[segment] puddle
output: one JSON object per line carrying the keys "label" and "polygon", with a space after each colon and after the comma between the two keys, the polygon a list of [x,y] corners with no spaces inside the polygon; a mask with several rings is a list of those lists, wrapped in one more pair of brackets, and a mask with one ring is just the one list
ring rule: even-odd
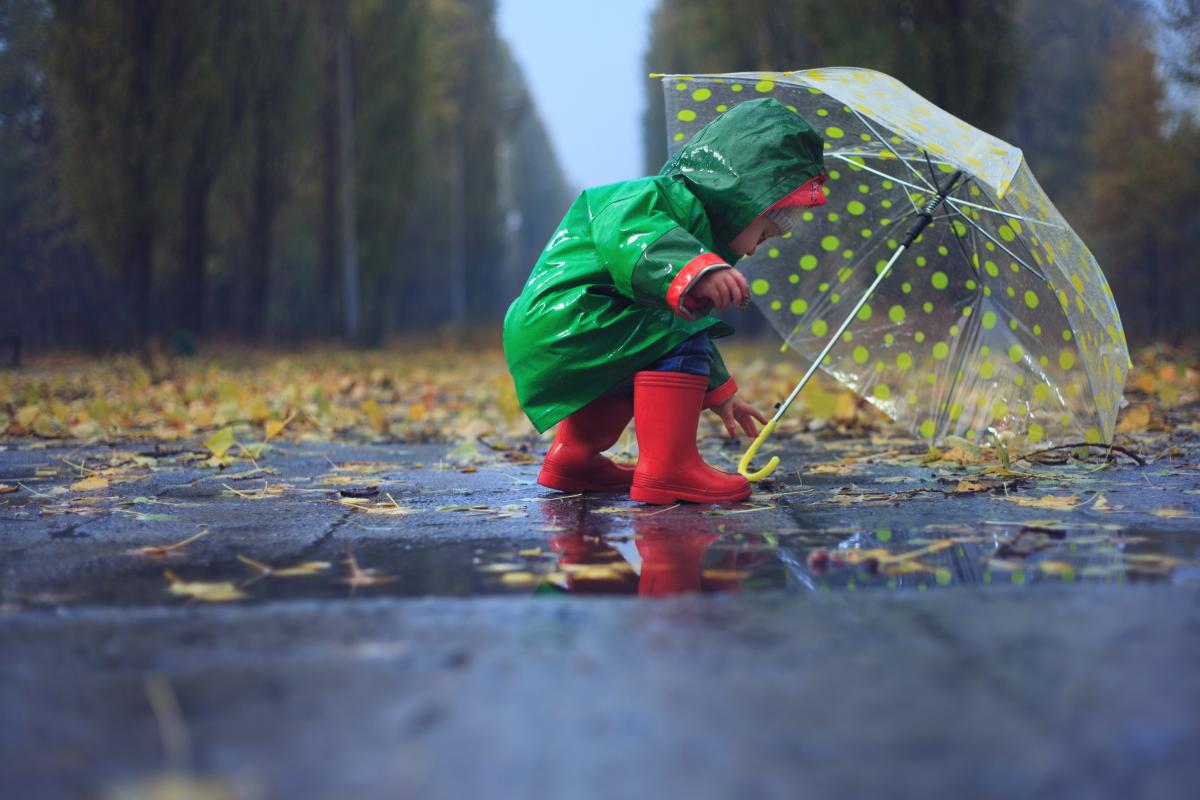
{"label": "puddle", "polygon": [[1188,533],[1046,522],[927,525],[918,530],[897,528],[808,530],[797,527],[756,530],[748,515],[719,517],[638,512],[619,515],[594,502],[542,502],[540,520],[536,512],[523,521],[526,534],[408,544],[378,539],[327,541],[287,560],[267,564],[235,554],[200,561],[181,551],[173,557],[105,556],[33,590],[9,582],[0,592],[0,602],[8,609],[43,606],[131,606],[389,596],[466,596],[508,594],[625,594],[649,597],[693,592],[815,591],[926,591],[988,585],[1010,585],[1156,582],[1200,584],[1200,539]]}

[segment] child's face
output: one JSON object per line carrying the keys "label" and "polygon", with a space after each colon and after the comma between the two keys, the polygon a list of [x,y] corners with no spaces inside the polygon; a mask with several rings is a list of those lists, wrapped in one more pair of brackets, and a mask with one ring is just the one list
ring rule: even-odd
{"label": "child's face", "polygon": [[753,255],[758,245],[767,239],[782,235],[782,231],[776,223],[765,216],[758,217],[731,241],[730,248],[740,255],[747,256]]}

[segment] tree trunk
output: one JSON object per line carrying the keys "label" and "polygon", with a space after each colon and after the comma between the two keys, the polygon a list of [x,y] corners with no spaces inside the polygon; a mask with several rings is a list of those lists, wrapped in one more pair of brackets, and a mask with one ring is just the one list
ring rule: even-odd
{"label": "tree trunk", "polygon": [[359,332],[359,290],[353,138],[353,115],[349,25],[346,13],[342,14],[338,39],[338,70],[339,162],[341,217],[343,316],[343,330],[347,341],[357,340]]}
{"label": "tree trunk", "polygon": [[450,292],[449,299],[450,320],[454,329],[461,332],[465,328],[467,316],[467,275],[465,259],[466,235],[464,196],[463,158],[460,134],[449,150],[446,172],[449,185],[448,198],[449,202],[448,217],[449,244],[447,258],[450,277],[448,283]]}
{"label": "tree trunk", "polygon": [[179,256],[181,273],[175,326],[176,332],[191,337],[200,337],[205,334],[206,266],[208,243],[207,219],[208,201],[213,175],[203,143],[198,143],[189,161],[186,172],[181,203],[181,236]]}
{"label": "tree trunk", "polygon": [[341,0],[318,0],[319,21],[318,34],[320,53],[319,154],[320,185],[319,266],[320,307],[317,320],[320,334],[329,335],[335,330],[338,265],[338,200],[339,188],[338,39],[343,8]]}
{"label": "tree trunk", "polygon": [[[133,297],[136,335],[140,346],[146,347],[152,331],[151,308],[154,268],[153,259],[154,223],[150,198],[150,176],[147,154],[143,151],[126,160],[131,202],[136,208],[135,220],[129,229],[125,244],[125,263],[123,267],[126,287]],[[155,32],[161,7],[157,2],[139,2],[130,10],[132,60],[134,65],[132,94],[135,99],[133,106],[138,116],[135,131],[143,148],[149,146],[154,114],[150,82]]]}
{"label": "tree trunk", "polygon": [[255,110],[254,129],[254,164],[252,176],[252,198],[249,224],[247,278],[247,311],[244,324],[245,333],[254,340],[263,340],[269,308],[270,266],[272,257],[274,221],[279,201],[275,188],[276,156],[271,129],[274,123],[266,111],[265,104],[261,98]]}

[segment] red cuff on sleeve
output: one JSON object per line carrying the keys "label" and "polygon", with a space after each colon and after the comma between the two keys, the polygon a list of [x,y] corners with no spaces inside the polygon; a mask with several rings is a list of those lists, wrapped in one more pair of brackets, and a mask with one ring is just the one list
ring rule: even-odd
{"label": "red cuff on sleeve", "polygon": [[705,270],[716,265],[729,266],[722,258],[714,253],[708,252],[699,255],[692,259],[679,271],[669,286],[666,297],[667,303],[677,314],[691,320],[694,316],[681,306],[681,301],[691,283]]}
{"label": "red cuff on sleeve", "polygon": [[726,382],[706,393],[702,407],[704,409],[708,409],[736,394],[738,388],[733,378],[731,376]]}

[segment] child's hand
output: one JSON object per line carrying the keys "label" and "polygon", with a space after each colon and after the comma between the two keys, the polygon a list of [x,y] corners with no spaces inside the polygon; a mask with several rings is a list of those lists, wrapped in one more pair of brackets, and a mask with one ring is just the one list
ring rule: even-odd
{"label": "child's hand", "polygon": [[735,394],[710,408],[721,418],[730,437],[737,436],[735,422],[740,425],[745,433],[752,438],[759,434],[753,420],[757,420],[765,425],[769,421],[762,413],[749,404],[739,398]]}
{"label": "child's hand", "polygon": [[747,280],[737,269],[730,268],[711,271],[700,277],[687,293],[689,307],[702,308],[709,306],[722,311],[732,304],[743,310],[750,303],[750,290]]}

